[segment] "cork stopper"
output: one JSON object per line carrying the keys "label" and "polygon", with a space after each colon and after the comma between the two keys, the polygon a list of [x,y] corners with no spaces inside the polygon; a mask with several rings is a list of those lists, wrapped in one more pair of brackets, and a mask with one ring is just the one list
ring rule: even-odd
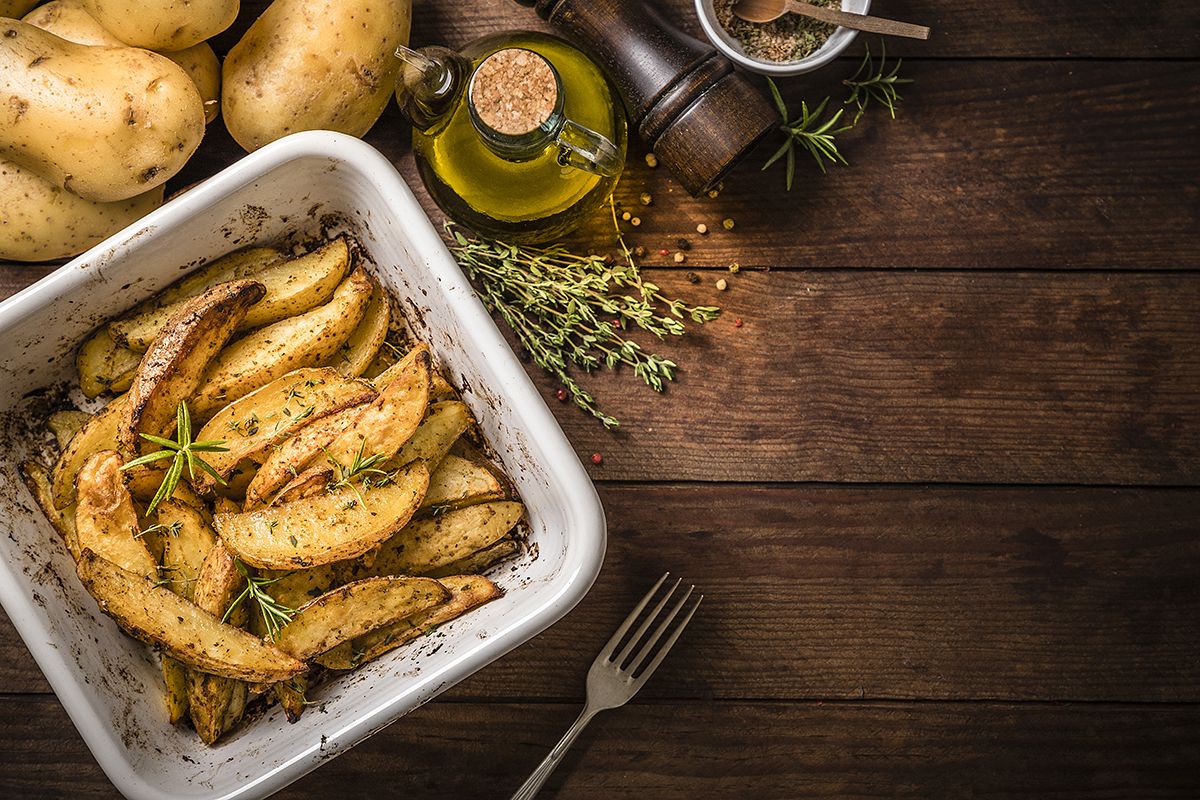
{"label": "cork stopper", "polygon": [[558,81],[552,67],[541,55],[521,48],[506,48],[487,57],[476,70],[471,80],[470,98],[476,118],[482,123],[498,133],[510,136],[522,136],[538,129],[554,114],[558,101]]}

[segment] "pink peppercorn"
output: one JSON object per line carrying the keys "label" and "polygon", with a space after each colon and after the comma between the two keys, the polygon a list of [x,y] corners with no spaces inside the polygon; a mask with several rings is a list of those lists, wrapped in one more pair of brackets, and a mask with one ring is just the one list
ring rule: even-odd
{"label": "pink peppercorn", "polygon": [[603,457],[601,453],[597,452],[592,455],[591,458],[592,463],[596,465],[600,465],[603,461]]}

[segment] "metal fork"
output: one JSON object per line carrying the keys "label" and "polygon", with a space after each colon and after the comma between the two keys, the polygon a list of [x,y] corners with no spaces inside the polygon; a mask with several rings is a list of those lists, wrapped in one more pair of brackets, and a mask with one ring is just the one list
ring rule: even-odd
{"label": "metal fork", "polygon": [[[684,607],[694,590],[692,585],[666,614],[661,613],[681,583],[679,578],[657,603],[618,654],[617,649],[625,635],[668,578],[669,572],[664,574],[654,586],[642,599],[600,652],[588,671],[586,699],[583,711],[554,748],[513,796],[511,800],[531,800],[563,758],[577,737],[592,718],[601,711],[622,706],[638,692],[665,657],[691,619],[703,599],[703,594],[697,597],[672,633],[656,648],[665,633]],[[661,614],[661,621],[634,655],[634,648]],[[639,668],[653,652],[650,662],[638,673]]]}

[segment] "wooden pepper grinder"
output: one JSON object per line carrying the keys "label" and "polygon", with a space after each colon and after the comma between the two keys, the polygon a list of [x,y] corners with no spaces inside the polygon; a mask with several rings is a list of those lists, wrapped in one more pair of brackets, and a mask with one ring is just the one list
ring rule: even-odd
{"label": "wooden pepper grinder", "polygon": [[645,143],[691,194],[698,195],[715,185],[766,133],[780,125],[778,113],[754,86],[734,70],[732,64],[712,48],[672,27],[654,8],[641,0],[515,0],[522,5],[535,7],[538,14],[586,49],[601,63],[626,103],[632,125]]}

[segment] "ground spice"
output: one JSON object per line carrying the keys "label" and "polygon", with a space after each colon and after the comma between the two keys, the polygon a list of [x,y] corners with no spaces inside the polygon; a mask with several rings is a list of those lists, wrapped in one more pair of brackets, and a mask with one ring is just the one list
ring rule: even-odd
{"label": "ground spice", "polygon": [[[785,14],[778,19],[768,23],[751,23],[736,17],[732,11],[738,0],[715,0],[714,9],[718,23],[735,39],[741,44],[746,55],[752,58],[780,63],[800,60],[810,55],[823,45],[835,30],[836,26],[796,14]],[[809,0],[812,4],[822,6],[833,6],[832,0]]]}

